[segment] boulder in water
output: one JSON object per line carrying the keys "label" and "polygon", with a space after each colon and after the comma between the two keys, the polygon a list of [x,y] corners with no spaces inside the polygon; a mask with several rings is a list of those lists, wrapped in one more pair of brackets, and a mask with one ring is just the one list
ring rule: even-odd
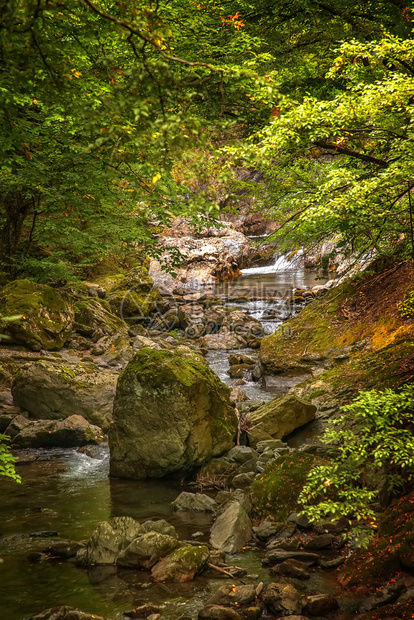
{"label": "boulder in water", "polygon": [[177,538],[152,531],[149,531],[139,536],[132,541],[125,550],[121,551],[117,559],[117,565],[125,567],[142,568],[150,568],[162,558],[166,556],[174,550],[179,544]]}
{"label": "boulder in water", "polygon": [[180,356],[171,351],[143,348],[138,352],[120,375],[114,405],[114,421],[109,434],[109,442],[111,457],[110,471],[112,476],[123,478],[138,479],[149,477],[159,477],[178,471],[189,470],[231,449],[237,428],[237,417],[229,398],[229,390],[210,369],[200,357],[190,352]]}
{"label": "boulder in water", "polygon": [[271,613],[280,616],[300,614],[305,603],[305,598],[292,585],[284,583],[270,583],[266,588],[264,596],[264,603]]}
{"label": "boulder in water", "polygon": [[152,570],[152,576],[155,581],[180,582],[187,582],[192,580],[197,573],[201,572],[205,565],[209,557],[209,549],[205,546],[198,546],[186,545],[176,550],[156,564]]}
{"label": "boulder in water", "polygon": [[80,415],[73,415],[61,421],[49,420],[29,421],[13,439],[13,447],[26,448],[74,447],[89,444],[97,444],[103,441],[104,437],[101,429],[97,426],[92,425]]}
{"label": "boulder in water", "polygon": [[230,501],[227,508],[222,512],[213,525],[210,538],[210,543],[214,548],[227,553],[235,553],[247,544],[252,537],[253,533],[250,519],[246,511],[238,501]]}
{"label": "boulder in water", "polygon": [[100,565],[115,564],[121,552],[127,548],[133,540],[142,534],[142,528],[139,522],[129,517],[114,517],[108,521],[100,523],[89,540],[85,548],[80,551],[77,555],[78,563],[87,565],[96,564]]}
{"label": "boulder in water", "polygon": [[174,510],[190,510],[200,512],[215,512],[218,507],[217,503],[212,498],[207,495],[199,493],[193,494],[195,493],[182,492],[171,504]]}

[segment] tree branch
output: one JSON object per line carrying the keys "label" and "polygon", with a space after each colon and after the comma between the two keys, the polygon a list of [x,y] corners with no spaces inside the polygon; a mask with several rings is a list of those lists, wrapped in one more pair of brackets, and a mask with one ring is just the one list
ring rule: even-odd
{"label": "tree branch", "polygon": [[327,150],[333,150],[341,154],[345,154],[358,159],[384,167],[388,166],[390,162],[368,155],[351,150],[332,143],[327,143],[320,141],[314,141],[313,144]]}
{"label": "tree branch", "polygon": [[166,54],[157,43],[132,26],[127,22],[102,11],[90,0],[83,0],[97,15],[127,30],[131,35],[135,35],[143,41],[149,44],[155,48],[161,56],[167,60],[179,63],[189,67],[200,66],[205,67],[212,71],[220,73],[227,73],[227,70],[215,67],[207,63],[195,61],[196,62],[191,62],[184,59]]}

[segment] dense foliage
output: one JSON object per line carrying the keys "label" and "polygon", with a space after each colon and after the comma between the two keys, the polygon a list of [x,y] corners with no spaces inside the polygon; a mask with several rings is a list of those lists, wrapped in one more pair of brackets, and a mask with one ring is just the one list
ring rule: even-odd
{"label": "dense foliage", "polygon": [[[217,172],[212,150],[215,144],[240,140],[248,134],[256,134],[250,160],[254,166],[264,154],[288,165],[290,177],[306,179],[293,185],[295,196],[288,192],[289,214],[321,177],[323,194],[307,210],[306,233],[318,218],[327,220],[327,231],[336,230],[337,204],[326,196],[331,183],[335,189],[347,183],[351,189],[332,192],[340,200],[359,200],[351,186],[374,171],[366,165],[340,164],[320,167],[309,153],[316,140],[356,151],[362,145],[375,160],[382,161],[393,136],[409,137],[403,122],[410,105],[412,47],[386,34],[407,37],[411,29],[410,12],[400,0],[362,2],[354,0],[252,2],[171,0],[114,3],[110,0],[26,0],[5,0],[0,11],[0,123],[3,139],[0,146],[0,256],[4,270],[15,275],[22,270],[34,277],[46,271],[58,278],[84,269],[111,254],[128,253],[133,245],[152,243],[151,222],[164,222],[177,214],[214,213],[218,204],[207,175]],[[373,191],[377,219],[384,201],[389,204],[402,193],[401,178],[412,173],[401,163],[387,168],[388,178],[398,170],[394,194],[384,172],[375,187],[363,186],[363,201]],[[362,227],[367,218],[357,222],[352,206],[344,217],[345,234]],[[344,40],[340,60],[326,81],[325,74],[333,59],[333,48]],[[373,123],[364,129],[364,120],[385,96],[387,102],[375,111]],[[281,183],[272,164],[268,188]],[[401,154],[403,142],[392,144],[390,159]],[[382,232],[380,223],[369,231],[374,238]],[[338,106],[343,105],[345,125],[336,113]],[[400,110],[390,110],[403,92]],[[357,98],[356,112],[351,114],[351,98]],[[389,92],[389,80],[395,80],[395,93]],[[396,235],[401,227],[399,222],[388,234]],[[365,93],[359,87],[361,80],[369,85]],[[292,184],[284,172],[282,186]],[[256,131],[265,129],[258,145]],[[306,92],[314,95],[300,104]],[[193,183],[200,176],[204,183]]]}
{"label": "dense foliage", "polygon": [[400,493],[410,486],[414,472],[414,439],[413,435],[414,411],[414,388],[411,384],[397,393],[389,389],[382,391],[374,390],[360,393],[353,403],[342,408],[344,414],[331,422],[323,438],[324,442],[338,447],[338,455],[328,464],[313,467],[299,499],[304,507],[304,513],[312,520],[346,517],[364,521],[375,518],[381,502],[388,502],[393,493]]}
{"label": "dense foliage", "polygon": [[[159,3],[124,3],[100,2],[99,6],[88,0],[69,0],[65,3],[32,0],[22,3],[11,0],[4,3],[0,17],[0,123],[3,139],[0,148],[0,255],[4,269],[14,272],[23,265],[27,270],[36,270],[36,261],[49,261],[49,270],[56,264],[73,263],[80,267],[98,261],[123,244],[144,243],[152,239],[146,223],[154,218],[161,223],[177,214],[192,213],[199,203],[205,207],[202,197],[186,198],[187,190],[173,176],[174,163],[182,150],[194,145],[199,133],[208,129],[208,119],[220,116],[224,103],[228,68],[206,64],[195,27],[201,18],[204,23],[200,31],[209,33],[210,14],[194,7],[190,12],[188,2]],[[223,23],[217,15],[215,28],[231,55],[233,33],[239,34],[232,21]],[[250,68],[232,76],[242,92],[244,85],[261,87]],[[189,60],[173,56],[176,44]]]}
{"label": "dense foliage", "polygon": [[300,105],[289,99],[284,100],[280,115],[256,138],[256,142],[244,151],[252,161],[262,158],[268,180],[262,196],[272,215],[282,223],[279,233],[280,239],[286,238],[289,244],[307,245],[328,238],[342,239],[342,244],[352,250],[383,252],[405,238],[411,242],[412,213],[411,192],[414,187],[414,169],[412,157],[414,110],[414,41],[387,36],[379,42],[363,43],[352,41],[341,45],[326,79],[341,81],[342,87],[333,98],[323,100],[307,96]]}
{"label": "dense foliage", "polygon": [[12,455],[9,450],[7,443],[10,438],[0,433],[0,477],[3,476],[8,477],[12,479],[16,482],[21,482],[21,477],[16,473],[14,464],[18,459]]}

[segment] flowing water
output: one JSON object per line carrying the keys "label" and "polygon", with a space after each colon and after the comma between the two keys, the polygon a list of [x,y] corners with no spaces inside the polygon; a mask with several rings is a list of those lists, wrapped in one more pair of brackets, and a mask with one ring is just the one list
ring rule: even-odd
{"label": "flowing water", "polygon": [[[76,451],[59,449],[31,451],[17,468],[23,479],[21,486],[4,479],[0,484],[0,618],[20,620],[49,607],[67,604],[113,619],[122,617],[122,612],[147,602],[160,604],[164,618],[195,617],[207,598],[224,582],[214,576],[198,578],[189,584],[151,584],[148,572],[104,567],[79,568],[71,561],[44,560],[36,553],[47,547],[53,536],[53,530],[65,539],[82,540],[89,538],[97,524],[113,516],[130,516],[141,521],[164,518],[174,525],[181,539],[190,540],[195,532],[203,533],[197,540],[207,540],[212,517],[203,513],[173,512],[170,504],[184,488],[180,480],[136,481],[108,479],[108,449],[102,446],[99,458],[92,459]],[[239,279],[218,286],[215,292],[222,297],[226,304],[241,307],[261,321],[268,332],[274,331],[292,310],[285,303],[294,288],[307,288],[322,282],[312,274],[291,267],[281,270],[283,262],[258,270],[245,270]],[[259,552],[246,550],[232,558],[234,563],[257,576],[252,580],[269,580],[269,574],[261,566]],[[208,355],[212,368],[229,384],[227,351]],[[252,383],[242,387],[251,398],[258,400],[271,397],[260,385]],[[48,531],[52,537],[43,539],[38,533]],[[324,592],[336,586],[324,582]],[[234,300],[238,297],[247,297],[242,302]],[[247,354],[258,354],[248,349]]]}

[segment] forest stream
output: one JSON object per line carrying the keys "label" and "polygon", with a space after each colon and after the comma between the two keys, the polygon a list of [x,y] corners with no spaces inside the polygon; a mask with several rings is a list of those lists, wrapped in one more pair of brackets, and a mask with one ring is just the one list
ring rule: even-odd
{"label": "forest stream", "polygon": [[[102,445],[96,458],[90,458],[74,449],[31,450],[24,453],[18,468],[23,483],[18,487],[12,482],[2,481],[0,559],[0,594],[2,618],[19,620],[46,608],[64,604],[92,611],[109,619],[122,618],[122,613],[133,607],[147,603],[159,605],[165,618],[194,617],[211,594],[227,580],[214,573],[209,578],[202,576],[189,583],[175,584],[152,583],[147,572],[106,566],[77,567],[75,563],[58,560],[41,561],[41,555],[32,551],[35,538],[53,539],[56,535],[71,540],[83,540],[90,536],[97,524],[114,516],[130,516],[142,522],[148,519],[165,519],[175,527],[181,540],[207,541],[213,517],[206,513],[171,510],[171,502],[184,490],[194,491],[194,487],[179,481],[167,479],[139,481],[121,480],[108,477],[109,454],[106,446]],[[259,319],[268,334],[274,331],[291,312],[282,299],[276,307],[265,300],[267,290],[279,291],[286,299],[294,288],[307,288],[327,281],[303,269],[281,269],[277,266],[243,270],[243,275],[229,282],[219,284],[214,291],[227,305],[229,297],[245,296],[256,300],[243,303],[243,310]],[[245,583],[270,582],[269,572],[260,565],[264,552],[253,544],[232,557],[232,562],[246,571]],[[334,593],[339,589],[330,571],[312,573],[307,590]],[[212,351],[206,357],[211,367],[225,383],[231,382],[227,372],[229,351]],[[275,394],[254,381],[245,383],[243,389],[251,400],[269,400]],[[256,353],[248,348],[245,353]],[[300,442],[305,438],[302,430]]]}

